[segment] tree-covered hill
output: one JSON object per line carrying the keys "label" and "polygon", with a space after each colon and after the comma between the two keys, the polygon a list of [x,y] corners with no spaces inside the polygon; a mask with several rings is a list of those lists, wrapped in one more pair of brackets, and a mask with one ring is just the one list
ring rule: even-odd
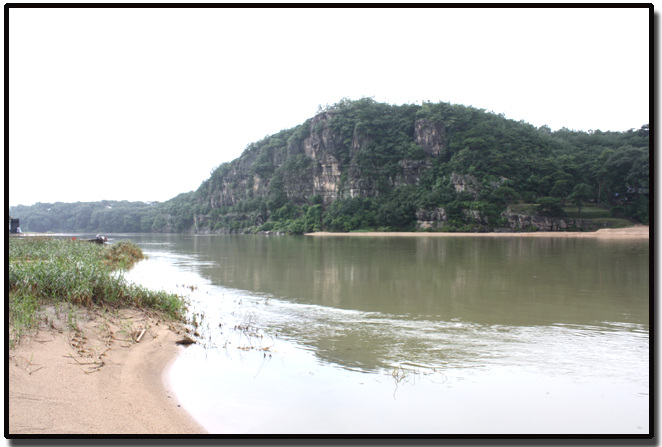
{"label": "tree-covered hill", "polygon": [[[22,228],[32,231],[177,232],[282,231],[295,234],[317,230],[344,231],[367,229],[398,230],[435,229],[450,231],[491,231],[497,229],[524,229],[515,225],[513,216],[525,209],[528,214],[567,219],[570,228],[584,227],[567,218],[568,206],[576,210],[572,217],[583,217],[587,209],[603,209],[602,216],[624,216],[646,223],[649,217],[649,138],[648,125],[622,132],[606,131],[581,132],[564,129],[553,132],[546,126],[538,127],[476,108],[442,102],[393,106],[365,98],[356,101],[344,100],[320,110],[316,116],[291,129],[287,129],[248,145],[240,157],[217,167],[196,191],[185,193],[160,204],[117,202],[100,208],[98,204],[50,204],[51,212],[44,211],[44,204],[10,209],[11,216],[21,218]],[[63,210],[59,219],[53,217],[56,205]]]}
{"label": "tree-covered hill", "polygon": [[20,219],[20,226],[22,231],[43,232],[82,232],[89,233],[112,232],[139,232],[150,231],[152,228],[142,226],[145,216],[149,215],[150,211],[160,204],[157,203],[118,201],[103,200],[98,202],[85,202],[67,203],[63,202],[49,203],[37,203],[30,206],[18,205],[10,208],[10,215]]}

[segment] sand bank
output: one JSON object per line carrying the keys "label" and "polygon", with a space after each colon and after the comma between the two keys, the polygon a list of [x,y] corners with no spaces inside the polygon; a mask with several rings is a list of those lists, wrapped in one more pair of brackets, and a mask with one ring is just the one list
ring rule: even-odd
{"label": "sand bank", "polygon": [[[9,351],[8,366],[9,435],[92,434],[194,434],[207,433],[178,404],[168,384],[165,374],[168,366],[183,348],[174,342],[182,338],[182,329],[145,312],[134,310],[122,310],[119,315],[110,315],[97,312],[79,311],[77,318],[78,332],[68,329],[68,312],[61,310],[57,313],[52,307],[44,309],[48,319],[44,318],[38,332],[22,339],[19,345]],[[135,341],[144,329],[140,342]]]}
{"label": "sand bank", "polygon": [[530,232],[508,233],[461,233],[439,232],[365,232],[337,233],[325,232],[307,233],[306,236],[349,236],[353,237],[380,236],[409,237],[543,237],[566,238],[589,238],[612,239],[649,239],[649,227],[642,225],[636,225],[632,227],[615,229],[603,229],[593,232]]}

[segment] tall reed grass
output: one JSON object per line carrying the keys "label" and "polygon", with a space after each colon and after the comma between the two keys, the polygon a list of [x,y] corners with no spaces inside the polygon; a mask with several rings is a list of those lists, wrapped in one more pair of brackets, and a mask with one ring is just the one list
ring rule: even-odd
{"label": "tall reed grass", "polygon": [[185,318],[186,305],[180,296],[161,291],[153,291],[126,281],[123,276],[123,272],[145,257],[141,249],[128,240],[105,246],[89,242],[65,239],[30,237],[9,237],[9,268],[7,280],[9,292],[9,319],[14,338],[37,323],[40,305],[65,303],[73,306],[122,308],[133,307],[155,310],[170,319],[181,320]]}

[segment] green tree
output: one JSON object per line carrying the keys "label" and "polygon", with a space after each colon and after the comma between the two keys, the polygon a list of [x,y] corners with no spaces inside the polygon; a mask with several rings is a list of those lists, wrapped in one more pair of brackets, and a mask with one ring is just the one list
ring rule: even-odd
{"label": "green tree", "polygon": [[566,180],[557,180],[552,187],[550,191],[550,196],[555,197],[561,200],[562,206],[565,206],[566,198],[571,191],[571,186],[570,181]]}
{"label": "green tree", "polygon": [[491,195],[491,199],[499,203],[507,204],[511,203],[519,197],[519,195],[516,190],[511,187],[507,186],[502,186],[492,191]]}
{"label": "green tree", "polygon": [[542,215],[552,217],[563,217],[567,215],[563,209],[561,202],[561,200],[556,197],[542,197],[537,200],[537,211]]}
{"label": "green tree", "polygon": [[583,205],[583,201],[588,200],[592,194],[592,190],[590,186],[584,183],[576,184],[572,192],[569,197],[572,203],[578,208],[578,212],[580,212]]}

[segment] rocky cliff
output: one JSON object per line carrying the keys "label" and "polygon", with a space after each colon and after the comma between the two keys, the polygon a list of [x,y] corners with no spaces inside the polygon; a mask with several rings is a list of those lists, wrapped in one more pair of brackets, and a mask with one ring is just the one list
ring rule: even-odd
{"label": "rocky cliff", "polygon": [[[375,183],[382,179],[378,178],[380,173],[366,172],[371,165],[360,159],[360,155],[367,151],[365,147],[381,143],[361,131],[360,123],[355,125],[350,139],[344,138],[343,133],[333,126],[334,112],[322,112],[294,131],[285,131],[266,146],[260,144],[247,148],[239,159],[221,168],[212,175],[211,184],[205,185],[209,192],[206,198],[211,208],[233,206],[242,201],[258,197],[266,197],[282,190],[288,200],[298,204],[310,202],[317,195],[325,206],[341,198],[350,197],[376,197],[381,191]],[[425,119],[415,120],[411,142],[419,147],[426,156],[421,159],[399,158],[390,178],[386,179],[391,187],[419,184],[421,173],[431,167],[433,158],[439,156],[444,146],[445,130],[443,123],[431,122]]]}
{"label": "rocky cliff", "polygon": [[[574,146],[563,132],[558,138],[527,124],[472,108],[444,103],[394,106],[364,98],[357,101],[344,100],[321,111],[302,124],[249,144],[239,158],[219,166],[196,192],[192,218],[180,218],[174,228],[190,225],[193,231],[233,231],[250,227],[250,231],[283,230],[297,232],[322,228],[333,231],[374,228],[405,229],[465,229],[471,231],[492,231],[496,229],[553,231],[583,227],[582,223],[566,219],[554,220],[504,214],[508,204],[518,201],[533,203],[545,197],[549,215],[565,215],[560,204],[568,199],[575,188],[585,202],[592,195],[613,197],[620,180],[615,180],[605,189],[605,180],[580,171],[579,165],[595,154],[585,142],[589,135],[581,135],[581,146]],[[639,144],[642,149],[630,149],[640,160],[629,168],[628,179],[645,172],[644,146],[647,137],[642,133]],[[646,201],[638,200],[637,209],[645,214]],[[614,155],[614,165],[623,166],[622,159]],[[646,187],[647,179],[639,175],[638,183]],[[595,166],[591,172],[603,173]]]}

